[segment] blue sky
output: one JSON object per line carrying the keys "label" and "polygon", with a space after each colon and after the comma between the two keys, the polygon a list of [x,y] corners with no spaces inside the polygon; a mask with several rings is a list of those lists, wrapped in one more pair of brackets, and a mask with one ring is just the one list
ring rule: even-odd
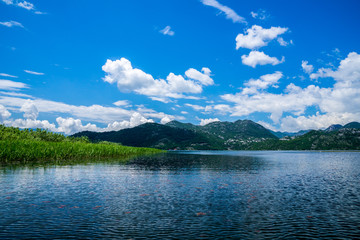
{"label": "blue sky", "polygon": [[4,125],[34,128],[39,127],[69,134],[83,130],[102,131],[117,130],[149,122],[165,123],[174,120],[202,125],[214,121],[234,121],[240,119],[250,119],[274,130],[293,131],[304,129],[320,129],[336,123],[345,124],[351,121],[360,121],[360,62],[359,1],[237,1],[233,0],[131,1],[104,0],[46,1],[0,0],[0,120]]}

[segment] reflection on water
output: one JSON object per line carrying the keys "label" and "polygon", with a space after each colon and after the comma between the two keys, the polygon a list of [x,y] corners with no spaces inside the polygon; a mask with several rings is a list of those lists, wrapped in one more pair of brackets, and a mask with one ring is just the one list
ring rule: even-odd
{"label": "reflection on water", "polygon": [[56,238],[114,238],[123,239],[152,238],[185,239],[234,238],[272,239],[277,238],[354,238],[360,235],[360,152],[175,152],[171,153],[133,159],[126,166],[117,163],[27,168],[23,167],[14,169],[3,168],[0,174],[0,239],[29,238],[43,239]]}
{"label": "reflection on water", "polygon": [[[163,170],[184,171],[188,170],[193,172],[198,170],[205,169],[208,171],[244,171],[257,170],[261,168],[261,165],[265,164],[262,158],[254,156],[241,156],[225,155],[215,154],[209,151],[210,152],[171,152],[162,154],[147,156],[143,156],[132,159],[129,164],[135,168],[147,170]],[[205,153],[207,154],[200,154]]]}

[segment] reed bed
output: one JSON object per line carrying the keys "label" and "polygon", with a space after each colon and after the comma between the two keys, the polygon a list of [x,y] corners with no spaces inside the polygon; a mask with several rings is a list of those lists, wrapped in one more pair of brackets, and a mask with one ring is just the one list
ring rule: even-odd
{"label": "reed bed", "polygon": [[21,130],[17,128],[7,127],[0,125],[0,162],[5,164],[10,163],[52,162],[56,163],[63,161],[68,161],[74,159],[82,159],[97,160],[103,158],[121,158],[125,159],[127,157],[145,154],[152,154],[161,152],[160,150],[147,148],[139,148],[123,146],[119,144],[107,142],[94,143],[90,143],[86,137],[76,138],[70,137],[40,129],[33,130],[29,129]]}

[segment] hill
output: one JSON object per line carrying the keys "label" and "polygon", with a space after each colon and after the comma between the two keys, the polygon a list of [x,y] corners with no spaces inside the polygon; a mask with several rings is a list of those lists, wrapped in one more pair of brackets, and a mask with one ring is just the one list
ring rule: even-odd
{"label": "hill", "polygon": [[127,146],[148,147],[152,147],[162,149],[199,149],[206,150],[243,149],[253,142],[263,141],[267,139],[275,139],[277,138],[266,129],[260,125],[249,120],[240,120],[233,123],[229,122],[214,122],[203,126],[199,126],[188,123],[183,123],[176,121],[169,122],[165,125],[154,123],[146,123],[136,127],[122,130],[102,133],[92,132],[82,132],[72,135],[77,137],[84,136],[88,137],[92,142],[103,141],[108,141],[120,143]]}
{"label": "hill", "polygon": [[253,144],[248,150],[360,150],[360,129],[350,128],[340,128],[342,129],[331,131],[313,130],[303,135],[293,138],[289,138],[286,140],[269,140]]}
{"label": "hill", "polygon": [[289,134],[278,132],[273,133],[269,130],[258,124],[249,120],[239,120],[235,122],[216,122],[210,123],[204,126],[194,125],[190,123],[183,123],[176,121],[172,121],[164,125],[155,123],[147,123],[133,128],[116,131],[99,133],[97,132],[82,132],[72,135],[77,137],[86,136],[93,142],[106,141],[114,142],[129,146],[144,147],[149,147],[163,149],[202,150],[356,150],[360,149],[360,123],[354,122],[344,125],[332,125],[324,130],[303,130],[296,133]]}

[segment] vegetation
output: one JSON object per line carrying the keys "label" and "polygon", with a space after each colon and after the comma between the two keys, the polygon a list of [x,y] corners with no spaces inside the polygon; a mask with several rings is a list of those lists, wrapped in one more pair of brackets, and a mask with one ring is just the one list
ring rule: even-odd
{"label": "vegetation", "polygon": [[0,126],[0,163],[18,163],[41,162],[50,162],[54,163],[65,162],[75,159],[81,160],[86,159],[117,158],[123,158],[136,155],[145,154],[157,153],[162,151],[156,149],[142,148],[127,147],[119,144],[107,142],[91,143],[90,142],[87,137],[67,137],[61,134],[55,133],[40,129],[33,130],[29,129],[20,130],[19,128]]}
{"label": "vegetation", "polygon": [[170,127],[165,125],[153,123],[147,123],[133,128],[101,133],[87,131],[75,134],[72,136],[80,137],[87,136],[92,142],[107,141],[114,142],[129,146],[142,147],[149,147],[161,149],[209,149],[221,149],[221,142],[217,139],[211,136],[193,131],[193,130]]}
{"label": "vegetation", "polygon": [[318,130],[318,131],[313,130],[303,135],[298,137],[279,140],[268,140],[252,144],[248,149],[251,150],[360,150],[360,130],[353,128],[343,128],[343,129],[332,131],[331,132]]}
{"label": "vegetation", "polygon": [[268,139],[276,139],[276,137],[268,130],[258,124],[248,120],[239,121],[233,122],[215,122],[202,126],[198,126],[187,123],[181,123],[177,121],[173,121],[166,124],[147,123],[130,129],[125,129],[118,131],[100,133],[87,131],[75,134],[76,137],[87,136],[92,142],[105,141],[116,142],[127,146],[148,147],[163,149],[207,150],[244,149],[254,142],[261,141]]}
{"label": "vegetation", "polygon": [[[198,126],[188,123],[182,123],[177,121],[173,121],[166,124],[147,123],[133,128],[116,131],[100,133],[94,132],[83,132],[73,135],[78,137],[85,136],[89,138],[92,142],[107,141],[121,143],[124,145],[142,147],[150,147],[162,149],[207,150],[360,150],[360,123],[354,122],[344,125],[346,126],[334,125],[325,130],[307,130],[294,133],[272,133],[267,129],[260,125],[249,120],[241,120],[234,122],[215,122],[202,126]],[[281,135],[280,139],[273,134]]]}

